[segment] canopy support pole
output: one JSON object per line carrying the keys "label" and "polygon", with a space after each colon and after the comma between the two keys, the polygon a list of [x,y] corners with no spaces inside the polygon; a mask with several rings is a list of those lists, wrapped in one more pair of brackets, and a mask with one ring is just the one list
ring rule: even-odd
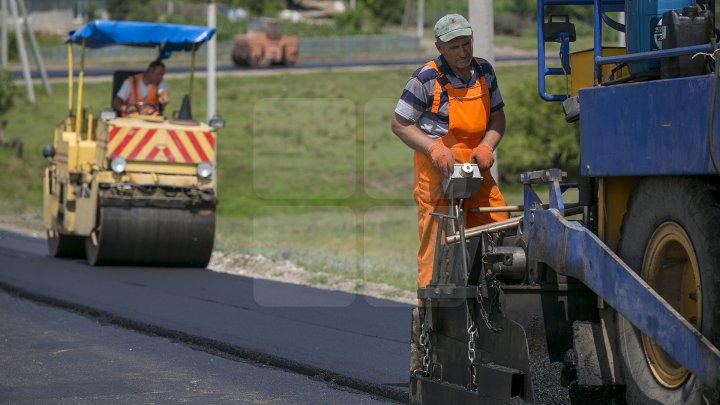
{"label": "canopy support pole", "polygon": [[192,45],[191,64],[191,68],[189,84],[189,93],[188,91],[190,101],[192,102],[192,97],[194,78],[196,59],[196,45],[194,44]]}
{"label": "canopy support pole", "polygon": [[80,139],[82,109],[83,111],[82,102],[83,94],[84,72],[85,55],[86,45],[86,39],[83,38],[82,41],[80,69],[79,73],[78,84],[78,89],[76,111],[76,115],[74,128],[77,135],[76,139]]}
{"label": "canopy support pole", "polygon": [[73,114],[73,89],[74,85],[73,62],[73,58],[72,43],[68,42],[67,45],[68,57],[67,55],[68,65],[68,126],[67,124],[68,130],[73,130],[70,126],[70,119]]}

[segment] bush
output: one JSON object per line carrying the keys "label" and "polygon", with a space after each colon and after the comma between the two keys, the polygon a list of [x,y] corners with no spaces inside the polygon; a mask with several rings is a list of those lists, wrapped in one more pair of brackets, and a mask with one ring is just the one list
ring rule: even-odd
{"label": "bush", "polygon": [[536,170],[554,167],[566,169],[573,168],[569,173],[574,173],[579,160],[579,129],[577,123],[569,124],[565,122],[561,104],[557,102],[546,102],[540,99],[537,90],[537,79],[535,74],[527,72],[513,76],[514,80],[499,83],[505,99],[505,111],[507,119],[507,131],[499,150],[500,171],[504,180],[514,182],[518,173],[529,170]]}
{"label": "bush", "polygon": [[146,0],[108,0],[107,5],[107,9],[111,19],[118,20],[153,22],[157,21],[157,13],[151,3]]}
{"label": "bush", "polygon": [[13,75],[11,71],[4,68],[0,68],[0,117],[4,116],[14,105],[14,98],[16,94],[16,88],[14,85],[14,79]]}
{"label": "bush", "polygon": [[380,32],[383,27],[389,24],[399,24],[402,20],[404,8],[404,1],[400,0],[359,0],[356,5],[355,9],[349,9],[345,12],[335,16],[335,28],[346,33],[353,33],[368,34]]}
{"label": "bush", "polygon": [[507,12],[496,12],[494,15],[494,26],[495,34],[504,35],[520,36],[530,27],[534,28],[533,20],[532,17],[528,17],[522,18],[515,14]]}

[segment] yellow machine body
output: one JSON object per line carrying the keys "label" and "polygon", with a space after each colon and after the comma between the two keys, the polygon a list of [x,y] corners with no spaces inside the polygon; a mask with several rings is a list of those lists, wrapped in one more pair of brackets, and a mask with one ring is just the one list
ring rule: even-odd
{"label": "yellow machine body", "polygon": [[[47,230],[49,251],[53,256],[80,256],[84,253],[90,264],[112,264],[186,266],[205,266],[209,261],[214,241],[216,196],[215,166],[216,162],[216,132],[212,127],[191,119],[169,120],[161,116],[118,117],[109,111],[102,114],[102,119],[95,117],[88,107],[72,113],[72,82],[70,82],[70,116],[56,126],[48,165],[44,175],[44,224]],[[83,69],[81,65],[76,106],[82,105]],[[73,68],[69,56],[69,69]]]}

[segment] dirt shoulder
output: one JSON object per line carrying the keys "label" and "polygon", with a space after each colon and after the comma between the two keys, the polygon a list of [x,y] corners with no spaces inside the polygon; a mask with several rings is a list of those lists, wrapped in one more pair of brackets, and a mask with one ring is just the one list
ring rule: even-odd
{"label": "dirt shoulder", "polygon": [[[414,292],[400,291],[396,288],[388,285],[372,283],[338,275],[308,271],[287,260],[272,260],[260,255],[251,255],[239,253],[214,251],[208,269],[217,272],[243,276],[258,279],[263,279],[313,287],[314,288],[358,294],[410,304],[415,304],[417,300]],[[41,218],[29,215],[9,218],[0,216],[0,229],[6,230],[39,239],[45,239],[45,233]]]}

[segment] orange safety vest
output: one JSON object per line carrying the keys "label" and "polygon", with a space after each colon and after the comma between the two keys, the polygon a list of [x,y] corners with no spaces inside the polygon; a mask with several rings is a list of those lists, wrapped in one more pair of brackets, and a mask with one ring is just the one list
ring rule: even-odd
{"label": "orange safety vest", "polygon": [[[126,102],[131,105],[143,103],[141,104],[148,107],[148,111],[138,111],[137,114],[146,114],[157,115],[157,94],[158,90],[156,84],[149,84],[148,91],[144,99],[140,97],[140,86],[142,79],[143,73],[139,73],[129,77],[130,83],[130,96]],[[127,116],[127,113],[123,113],[123,116]]]}
{"label": "orange safety vest", "polygon": [[[442,88],[441,83],[445,81],[444,87],[449,98],[448,111],[449,125],[447,134],[434,141],[444,143],[451,151],[457,163],[469,163],[472,149],[476,147],[484,137],[490,114],[490,96],[484,75],[479,74],[477,80],[466,88],[455,88],[446,80],[434,60],[426,63],[439,73],[435,86],[433,101],[430,112],[438,114]],[[430,283],[432,276],[437,223],[435,217],[431,216],[432,212],[447,212],[448,200],[443,198],[441,187],[442,176],[434,167],[431,161],[425,154],[415,151],[414,156],[415,175],[414,188],[414,198],[418,208],[418,228],[420,240],[418,255],[418,286],[424,287]],[[484,178],[483,183],[474,197],[464,201],[465,224],[468,228],[507,219],[508,213],[471,213],[471,208],[486,206],[505,206],[505,201],[494,179],[488,170],[482,173]]]}

